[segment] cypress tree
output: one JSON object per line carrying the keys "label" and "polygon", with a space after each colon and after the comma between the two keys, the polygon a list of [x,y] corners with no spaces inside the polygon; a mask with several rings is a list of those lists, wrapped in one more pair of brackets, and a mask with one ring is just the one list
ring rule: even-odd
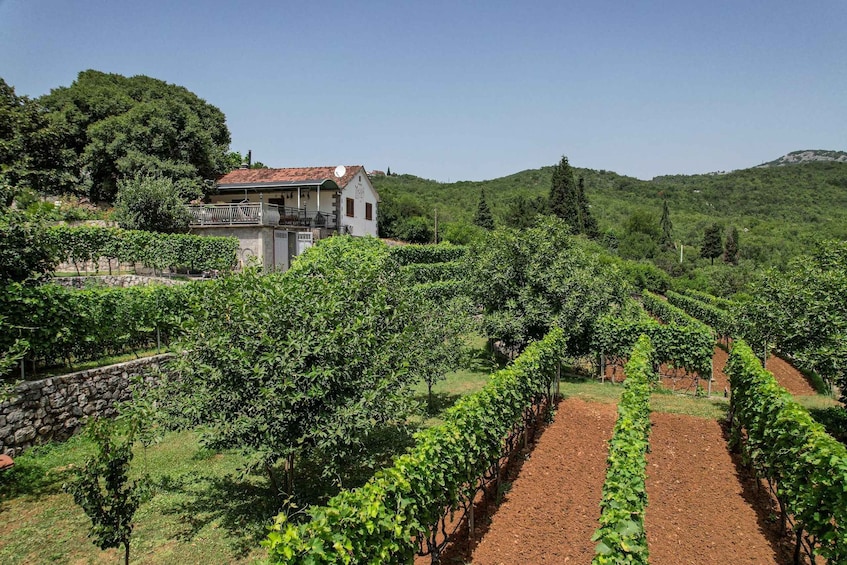
{"label": "cypress tree", "polygon": [[586,235],[590,238],[595,239],[599,237],[599,229],[596,221],[590,212],[590,206],[584,191],[584,178],[580,176],[577,186],[577,192],[576,196],[579,221],[579,226],[578,233],[582,233]]}
{"label": "cypress tree", "polygon": [[487,230],[493,230],[495,226],[491,211],[487,203],[483,189],[480,194],[480,198],[477,210],[473,220],[474,224]]}
{"label": "cypress tree", "polygon": [[714,259],[722,255],[723,249],[723,245],[720,226],[717,224],[712,224],[711,226],[707,227],[704,233],[704,238],[701,251],[701,256],[710,259],[712,266],[714,263]]}
{"label": "cypress tree", "polygon": [[552,213],[565,221],[572,229],[574,233],[579,233],[579,222],[577,200],[577,189],[574,181],[573,172],[569,164],[567,156],[563,156],[559,164],[555,166],[553,171],[550,195],[550,209]]}
{"label": "cypress tree", "polygon": [[729,231],[728,229],[726,240],[724,246],[724,251],[723,260],[728,263],[735,265],[738,263],[738,232],[737,228],[733,226]]}
{"label": "cypress tree", "polygon": [[669,216],[669,207],[666,199],[663,203],[663,209],[661,219],[660,218],[661,236],[660,245],[663,250],[668,251],[674,249],[674,245],[672,235],[673,226]]}

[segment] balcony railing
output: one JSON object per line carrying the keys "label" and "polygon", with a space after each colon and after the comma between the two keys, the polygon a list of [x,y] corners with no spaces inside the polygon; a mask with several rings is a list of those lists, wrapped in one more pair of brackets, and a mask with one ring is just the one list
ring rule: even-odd
{"label": "balcony railing", "polygon": [[194,227],[211,226],[245,225],[284,226],[301,227],[324,228],[333,229],[337,227],[337,218],[334,214],[301,208],[287,207],[262,203],[189,205],[188,209],[192,219],[189,224]]}

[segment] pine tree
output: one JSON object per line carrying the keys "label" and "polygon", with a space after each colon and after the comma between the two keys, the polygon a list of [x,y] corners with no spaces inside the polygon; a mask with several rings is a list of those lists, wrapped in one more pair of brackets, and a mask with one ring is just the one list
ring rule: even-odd
{"label": "pine tree", "polygon": [[473,220],[474,224],[487,230],[493,230],[495,227],[492,214],[486,200],[484,190],[481,190],[480,197],[477,210]]}
{"label": "pine tree", "polygon": [[391,171],[389,166],[387,169],[386,177],[387,176],[391,177]]}
{"label": "pine tree", "polygon": [[733,265],[738,265],[738,232],[737,228],[733,226],[727,233],[726,240],[724,246],[724,251],[723,260]]}
{"label": "pine tree", "polygon": [[721,227],[717,224],[712,224],[711,226],[707,227],[704,233],[704,238],[701,251],[701,256],[704,258],[710,258],[712,266],[714,263],[714,259],[722,255],[723,249],[723,244],[721,234]]}
{"label": "pine tree", "polygon": [[669,207],[666,199],[663,203],[663,209],[660,221],[661,233],[660,245],[663,250],[668,251],[674,249],[673,237],[672,236],[673,227],[669,215]]}

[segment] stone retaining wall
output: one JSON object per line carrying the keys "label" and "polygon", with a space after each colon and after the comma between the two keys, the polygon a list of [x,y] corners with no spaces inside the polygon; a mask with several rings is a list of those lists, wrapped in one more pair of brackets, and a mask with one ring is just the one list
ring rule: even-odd
{"label": "stone retaining wall", "polygon": [[16,456],[28,447],[52,440],[64,440],[75,434],[89,416],[113,416],[115,412],[115,403],[131,398],[129,384],[134,377],[148,375],[152,367],[158,368],[161,362],[172,355],[164,354],[118,364],[35,381],[24,382],[18,385],[13,396],[0,404],[0,453]]}
{"label": "stone retaining wall", "polygon": [[184,284],[184,280],[161,277],[134,275],[101,275],[99,276],[59,277],[52,278],[52,282],[59,285],[75,288],[83,288],[90,286],[129,287],[151,284],[173,285]]}

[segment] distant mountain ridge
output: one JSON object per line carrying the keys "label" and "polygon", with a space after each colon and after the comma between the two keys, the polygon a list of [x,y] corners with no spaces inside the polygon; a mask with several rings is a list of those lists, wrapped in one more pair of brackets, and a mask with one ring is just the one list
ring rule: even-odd
{"label": "distant mountain ridge", "polygon": [[838,162],[847,163],[847,152],[842,151],[824,150],[797,150],[789,153],[775,160],[757,166],[756,168],[764,168],[823,161],[828,162]]}

